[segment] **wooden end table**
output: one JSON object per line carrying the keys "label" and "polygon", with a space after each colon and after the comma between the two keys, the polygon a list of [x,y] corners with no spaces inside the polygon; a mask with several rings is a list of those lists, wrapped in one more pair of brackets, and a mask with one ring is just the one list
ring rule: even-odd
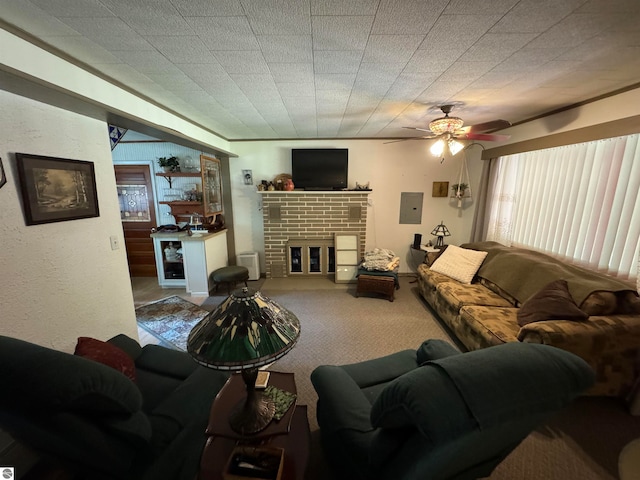
{"label": "wooden end table", "polygon": [[[273,421],[262,431],[250,436],[242,436],[231,430],[228,419],[230,413],[235,406],[245,395],[246,389],[240,374],[233,374],[218,394],[212,405],[209,423],[206,430],[208,437],[201,458],[198,480],[222,480],[224,467],[235,446],[242,445],[278,447],[284,449],[284,460],[282,480],[303,480],[309,456],[310,432],[306,405],[293,405],[279,421]],[[293,373],[270,372],[269,385],[294,393],[296,389]]]}

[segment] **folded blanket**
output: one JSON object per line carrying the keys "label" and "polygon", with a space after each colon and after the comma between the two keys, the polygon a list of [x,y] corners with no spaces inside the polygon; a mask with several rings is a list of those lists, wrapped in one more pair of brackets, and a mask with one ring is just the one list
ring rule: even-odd
{"label": "folded blanket", "polygon": [[382,271],[391,271],[398,268],[400,260],[392,250],[376,248],[375,249],[364,254],[364,258],[360,266],[360,267],[371,271],[375,270]]}

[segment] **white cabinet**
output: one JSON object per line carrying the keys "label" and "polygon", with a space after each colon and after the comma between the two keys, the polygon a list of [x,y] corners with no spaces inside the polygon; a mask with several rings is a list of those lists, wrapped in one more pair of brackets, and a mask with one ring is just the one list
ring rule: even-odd
{"label": "white cabinet", "polygon": [[201,239],[196,236],[188,237],[183,241],[184,263],[186,282],[186,291],[192,295],[209,295],[210,287],[209,274],[217,269],[228,265],[227,236],[227,230],[223,231],[207,235],[203,235]]}
{"label": "white cabinet", "polygon": [[[187,292],[192,295],[209,295],[210,287],[209,273],[228,264],[227,233],[226,229],[219,232],[189,236],[185,233],[170,234],[162,233],[150,234],[154,242],[154,246],[159,285],[164,288],[185,287]],[[175,256],[173,249],[176,249]]]}

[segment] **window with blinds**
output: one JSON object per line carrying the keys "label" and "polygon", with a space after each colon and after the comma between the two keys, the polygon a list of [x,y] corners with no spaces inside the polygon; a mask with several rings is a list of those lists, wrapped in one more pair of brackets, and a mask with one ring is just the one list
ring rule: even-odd
{"label": "window with blinds", "polygon": [[522,246],[557,255],[587,267],[628,279],[636,280],[638,273],[638,253],[640,246],[640,134],[510,155],[492,160],[488,191],[489,197],[487,239],[510,245]]}

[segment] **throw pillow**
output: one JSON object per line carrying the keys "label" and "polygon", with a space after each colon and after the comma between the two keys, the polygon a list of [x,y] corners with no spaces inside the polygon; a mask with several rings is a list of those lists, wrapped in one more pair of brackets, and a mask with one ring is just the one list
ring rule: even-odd
{"label": "throw pillow", "polygon": [[618,297],[618,307],[615,313],[622,314],[640,314],[640,298],[636,292],[627,291],[625,292],[618,292],[616,296]]}
{"label": "throw pillow", "polygon": [[578,308],[569,291],[567,282],[564,280],[557,280],[547,285],[523,303],[522,307],[518,310],[517,315],[518,325],[523,326],[535,322],[549,320],[567,320],[584,321],[590,316]]}
{"label": "throw pillow", "polygon": [[122,373],[135,383],[136,377],[135,365],[133,359],[117,346],[95,339],[88,337],[79,337],[74,354],[106,365]]}
{"label": "throw pillow", "polygon": [[612,314],[616,310],[617,302],[616,294],[614,292],[600,291],[591,293],[580,305],[580,309],[591,316],[606,315]]}
{"label": "throw pillow", "polygon": [[465,284],[470,284],[488,253],[483,251],[479,251],[461,248],[454,245],[449,245],[447,249],[438,257],[430,268],[434,271],[448,276]]}

